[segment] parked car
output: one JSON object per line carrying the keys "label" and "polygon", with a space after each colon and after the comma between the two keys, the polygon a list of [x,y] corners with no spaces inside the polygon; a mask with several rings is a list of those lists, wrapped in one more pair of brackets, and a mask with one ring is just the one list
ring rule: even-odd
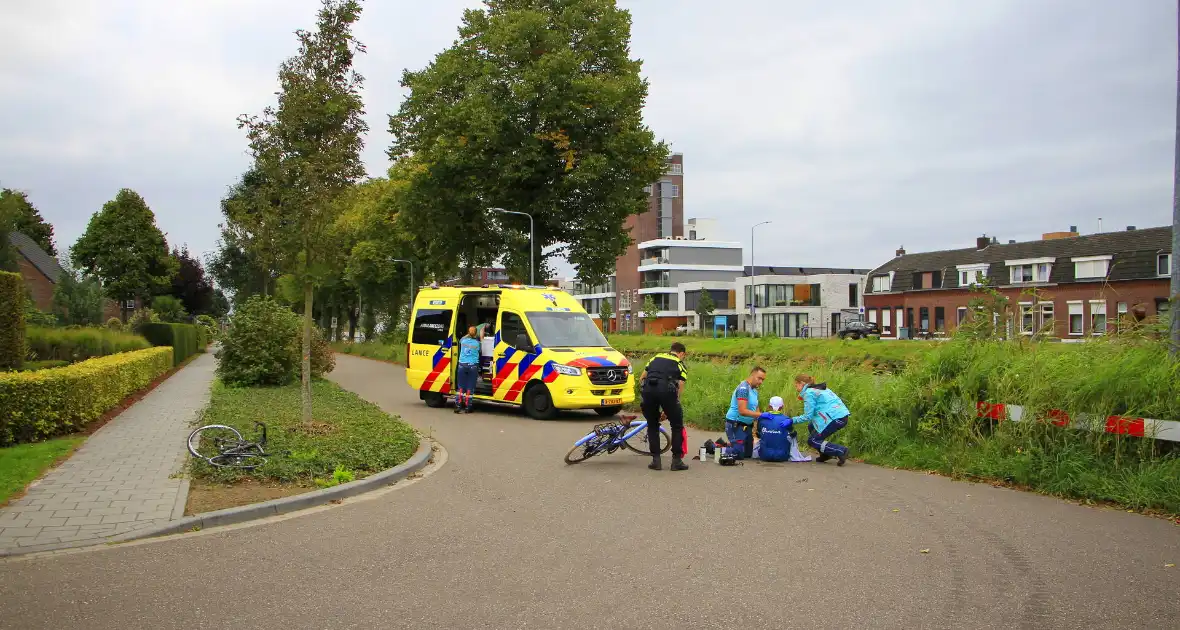
{"label": "parked car", "polygon": [[855,339],[859,339],[871,335],[880,335],[881,331],[879,325],[874,322],[870,322],[856,320],[845,322],[836,335],[841,339],[848,337]]}

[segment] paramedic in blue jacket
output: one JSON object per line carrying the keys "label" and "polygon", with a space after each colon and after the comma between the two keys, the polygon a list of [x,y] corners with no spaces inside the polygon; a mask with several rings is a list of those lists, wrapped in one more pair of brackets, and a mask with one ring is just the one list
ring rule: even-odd
{"label": "paramedic in blue jacket", "polygon": [[758,391],[765,378],[767,372],[761,367],[755,367],[747,379],[743,380],[734,390],[725,423],[727,439],[735,450],[733,454],[739,458],[753,458],[753,424],[760,417]]}
{"label": "paramedic in blue jacket", "polygon": [[809,424],[810,432],[808,444],[820,453],[816,461],[821,463],[830,459],[834,456],[838,458],[838,467],[845,464],[848,452],[847,447],[830,442],[832,435],[846,426],[851,412],[840,398],[823,383],[816,384],[813,377],[800,373],[794,380],[799,397],[803,401],[804,409],[803,414],[792,418],[792,424]]}
{"label": "paramedic in blue jacket", "polygon": [[455,413],[471,413],[473,406],[473,396],[475,387],[477,383],[480,360],[480,342],[476,333],[476,327],[472,326],[468,328],[468,333],[460,341],[459,345],[460,349],[457,368],[456,381]]}

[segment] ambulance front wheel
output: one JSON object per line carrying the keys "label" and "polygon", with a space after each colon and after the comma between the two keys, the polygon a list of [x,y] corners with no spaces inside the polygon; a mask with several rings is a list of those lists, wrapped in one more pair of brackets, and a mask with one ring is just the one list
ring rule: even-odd
{"label": "ambulance front wheel", "polygon": [[541,420],[550,420],[557,416],[557,409],[554,405],[550,394],[547,387],[543,384],[539,382],[535,382],[525,390],[523,404],[526,412],[531,418]]}
{"label": "ambulance front wheel", "polygon": [[425,402],[428,407],[435,408],[440,408],[446,406],[446,399],[444,395],[436,392],[422,392],[421,397]]}

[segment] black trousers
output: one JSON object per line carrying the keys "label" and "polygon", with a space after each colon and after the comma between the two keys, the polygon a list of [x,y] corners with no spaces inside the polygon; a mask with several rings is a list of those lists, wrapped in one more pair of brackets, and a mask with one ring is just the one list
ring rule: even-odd
{"label": "black trousers", "polygon": [[649,452],[654,455],[659,455],[660,451],[659,431],[661,410],[665,413],[670,424],[672,452],[674,458],[680,458],[683,451],[683,414],[677,392],[641,392],[642,399],[641,408],[645,419],[648,423],[648,432]]}

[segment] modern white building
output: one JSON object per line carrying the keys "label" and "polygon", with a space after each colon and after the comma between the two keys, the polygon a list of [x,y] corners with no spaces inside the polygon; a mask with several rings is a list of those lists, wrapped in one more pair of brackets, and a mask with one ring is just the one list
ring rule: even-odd
{"label": "modern white building", "polygon": [[[834,335],[846,321],[863,319],[863,286],[868,270],[829,268],[759,266],[755,269],[746,268],[747,272],[740,282],[736,309],[740,316],[740,330],[769,336],[788,337],[824,337]],[[752,313],[750,307],[752,286],[754,296]]]}

